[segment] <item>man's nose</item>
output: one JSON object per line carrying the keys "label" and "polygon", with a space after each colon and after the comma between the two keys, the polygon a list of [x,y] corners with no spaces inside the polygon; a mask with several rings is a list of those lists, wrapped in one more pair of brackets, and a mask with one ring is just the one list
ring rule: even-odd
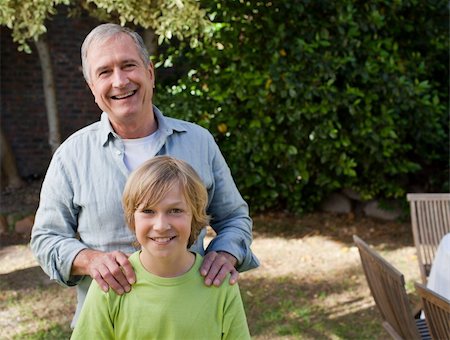
{"label": "man's nose", "polygon": [[113,78],[113,86],[118,88],[122,88],[126,86],[129,82],[129,80],[127,74],[123,70],[119,69],[115,69],[114,71]]}

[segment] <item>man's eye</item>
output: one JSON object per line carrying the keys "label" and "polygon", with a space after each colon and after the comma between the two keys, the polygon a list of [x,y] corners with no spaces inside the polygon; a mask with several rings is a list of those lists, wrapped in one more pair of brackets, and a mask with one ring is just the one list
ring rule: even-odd
{"label": "man's eye", "polygon": [[103,70],[105,71],[101,71],[99,74],[99,77],[101,77],[106,75],[110,72],[107,70]]}

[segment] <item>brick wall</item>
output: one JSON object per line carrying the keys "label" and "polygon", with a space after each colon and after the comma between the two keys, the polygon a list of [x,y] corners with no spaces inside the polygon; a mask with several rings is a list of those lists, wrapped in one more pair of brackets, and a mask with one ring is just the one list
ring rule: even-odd
{"label": "brick wall", "polygon": [[[35,176],[40,177],[44,175],[51,157],[51,152],[48,142],[48,130],[40,64],[36,48],[32,45],[32,55],[17,51],[17,45],[13,43],[10,29],[2,27],[0,39],[1,45],[1,73],[0,77],[1,97],[0,124],[15,154],[20,175],[25,178]],[[47,22],[48,33],[47,38],[50,48],[56,87],[57,105],[59,113],[61,130],[63,140],[75,131],[99,119],[100,110],[95,103],[82,75],[81,67],[80,48],[83,40],[90,30],[99,23],[89,17],[75,18],[67,18],[63,7],[57,15]]]}

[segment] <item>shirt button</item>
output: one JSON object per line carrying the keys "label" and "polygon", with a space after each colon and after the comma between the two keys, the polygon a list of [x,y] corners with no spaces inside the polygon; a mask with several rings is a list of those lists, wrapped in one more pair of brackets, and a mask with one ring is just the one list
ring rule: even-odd
{"label": "shirt button", "polygon": [[120,150],[116,150],[116,154],[119,155],[123,154],[122,153]]}

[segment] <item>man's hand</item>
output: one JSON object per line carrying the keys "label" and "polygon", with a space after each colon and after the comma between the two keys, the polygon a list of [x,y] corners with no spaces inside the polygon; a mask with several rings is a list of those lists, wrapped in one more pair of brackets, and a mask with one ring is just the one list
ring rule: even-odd
{"label": "man's hand", "polygon": [[72,275],[90,275],[98,284],[103,291],[107,292],[110,286],[117,294],[121,295],[131,290],[131,285],[137,280],[133,269],[128,259],[128,255],[118,251],[107,253],[88,249],[84,249],[76,256],[72,266]]}
{"label": "man's hand", "polygon": [[200,271],[201,275],[205,277],[205,284],[209,287],[212,283],[216,286],[220,286],[228,273],[231,273],[230,284],[235,284],[238,280],[239,274],[235,267],[237,260],[234,256],[226,252],[215,252],[213,251],[206,254],[203,261]]}

